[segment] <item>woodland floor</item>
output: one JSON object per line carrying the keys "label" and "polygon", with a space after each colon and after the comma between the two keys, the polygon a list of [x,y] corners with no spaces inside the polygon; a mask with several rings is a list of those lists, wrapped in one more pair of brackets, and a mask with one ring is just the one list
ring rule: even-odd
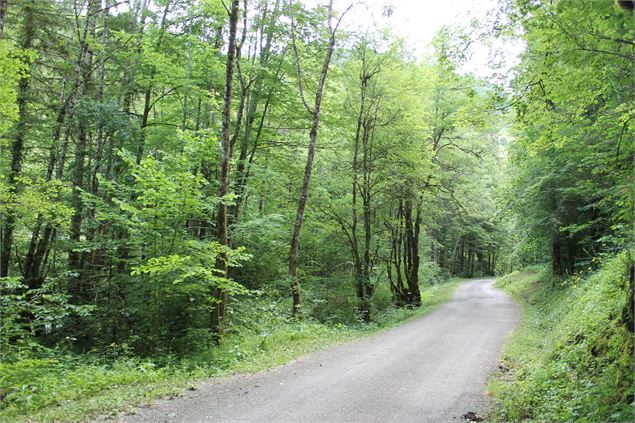
{"label": "woodland floor", "polygon": [[195,422],[204,421],[227,422],[344,422],[461,422],[465,413],[486,414],[488,405],[486,390],[487,380],[497,365],[501,347],[507,335],[520,319],[520,307],[507,295],[493,288],[491,279],[466,281],[458,287],[452,299],[429,315],[375,336],[340,345],[302,357],[288,364],[269,371],[211,379],[179,397],[159,400],[137,411],[104,420],[122,422]]}

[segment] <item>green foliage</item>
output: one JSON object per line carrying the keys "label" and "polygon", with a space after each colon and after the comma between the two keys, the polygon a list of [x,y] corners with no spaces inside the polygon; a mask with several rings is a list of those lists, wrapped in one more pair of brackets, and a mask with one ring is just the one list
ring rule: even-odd
{"label": "green foliage", "polygon": [[[30,51],[18,51],[10,41],[4,39],[0,41],[0,133],[3,137],[6,132],[19,117],[17,99],[18,83],[20,79],[29,77],[27,63],[32,62],[35,58],[34,52]],[[0,137],[0,147],[6,142]]]}
{"label": "green foliage", "polygon": [[195,303],[201,301],[207,304],[208,312],[212,312],[210,306],[218,300],[212,296],[213,288],[219,288],[225,290],[229,296],[247,293],[246,289],[242,285],[231,280],[226,277],[223,270],[216,268],[216,262],[220,260],[227,260],[230,267],[238,267],[241,261],[249,258],[242,247],[234,250],[214,242],[204,243],[196,241],[189,241],[183,248],[189,255],[173,255],[150,258],[146,263],[134,268],[131,274],[133,276],[146,276],[143,281],[151,284],[155,278],[166,278],[171,281],[171,285],[162,285],[162,289],[159,295],[164,295],[165,300],[169,301],[173,296],[189,296],[189,303]]}
{"label": "green foliage", "polygon": [[[9,5],[0,50],[0,287],[3,323],[0,329],[5,383],[11,390],[2,404],[9,418],[32,411],[46,419],[62,420],[104,408],[108,401],[125,402],[124,391],[104,389],[110,384],[123,386],[138,399],[146,383],[180,383],[194,377],[275,365],[312,349],[404,320],[448,298],[451,275],[472,276],[501,273],[555,256],[553,271],[564,275],[597,268],[599,253],[623,251],[632,239],[633,169],[632,21],[612,2],[506,0],[495,32],[522,37],[527,47],[509,88],[463,72],[472,35],[455,28],[443,28],[434,39],[432,53],[415,61],[400,38],[385,28],[347,33],[341,25],[334,37],[336,46],[326,79],[315,160],[301,234],[298,271],[307,322],[289,320],[289,239],[295,220],[311,120],[297,87],[310,100],[321,76],[323,52],[329,40],[326,7],[297,1],[240,2],[237,58],[233,81],[226,80],[228,13],[218,0],[135,1],[104,8],[104,1],[15,0]],[[228,128],[233,151],[228,176],[220,169],[228,150],[219,148]],[[394,306],[416,306],[418,287],[422,287],[421,311]],[[221,338],[222,321],[228,344],[215,346]],[[596,320],[606,309],[585,311]],[[224,231],[222,206],[226,206],[227,238]],[[229,82],[234,84],[228,100],[223,97]]]}
{"label": "green foliage", "polygon": [[[113,413],[127,409],[132,405],[159,395],[175,394],[198,379],[215,375],[259,371],[285,363],[301,355],[358,337],[370,335],[428,313],[451,297],[457,281],[423,289],[422,307],[415,310],[390,307],[379,314],[374,325],[361,325],[325,324],[310,320],[299,322],[289,319],[287,303],[273,303],[268,299],[242,298],[241,305],[236,304],[236,314],[243,318],[235,323],[242,329],[229,337],[222,347],[215,346],[183,358],[171,356],[156,357],[152,360],[132,357],[129,344],[114,344],[103,347],[96,356],[79,356],[50,351],[34,355],[15,356],[0,363],[0,386],[3,398],[0,404],[0,420],[41,422],[65,420],[76,420],[102,413]],[[245,321],[245,309],[251,310],[249,321]]]}
{"label": "green foliage", "polygon": [[[288,253],[303,165],[311,117],[298,94],[296,62],[289,50],[291,6],[285,2],[249,2],[241,52],[234,74],[229,130],[233,148],[228,192],[219,199],[222,125],[225,81],[227,11],[219,2],[149,0],[105,8],[98,0],[81,3],[44,0],[35,7],[31,1],[17,1],[9,8],[0,53],[2,79],[0,90],[2,149],[0,160],[0,224],[3,274],[22,285],[11,292],[11,330],[3,334],[11,350],[17,327],[32,345],[62,346],[78,353],[94,352],[113,344],[126,344],[133,355],[191,354],[213,342],[212,309],[227,301],[227,332],[236,334],[252,316],[245,298],[261,295],[263,306],[281,304],[288,296]],[[485,111],[495,90],[485,82],[459,72],[468,38],[447,28],[437,37],[435,54],[416,63],[397,37],[384,29],[362,35],[338,29],[337,44],[325,87],[315,167],[302,231],[298,275],[306,288],[307,314],[323,323],[348,323],[357,321],[351,240],[344,230],[354,217],[361,223],[355,237],[362,245],[368,232],[364,269],[368,292],[364,305],[381,316],[395,299],[385,272],[392,241],[386,225],[396,224],[395,210],[407,202],[417,215],[421,239],[416,246],[420,262],[413,271],[423,286],[440,282],[453,274],[492,273],[495,251],[501,247],[491,183],[483,177],[498,166],[495,152],[500,122]],[[320,79],[321,57],[327,38],[327,7],[293,3],[296,42],[306,98]],[[366,161],[364,180],[351,169],[359,105],[359,71],[368,66],[380,69],[368,84],[365,147],[359,147],[359,166]],[[29,299],[42,298],[40,289],[74,310],[90,310],[90,314],[61,310],[50,331],[30,320]],[[218,205],[228,206],[228,247],[218,236]],[[351,208],[353,179],[358,189],[364,187],[368,210]],[[468,256],[478,265],[466,266]],[[361,231],[363,216],[369,226]],[[217,270],[227,264],[228,274]]]}
{"label": "green foliage", "polygon": [[75,356],[60,356],[55,358],[40,359],[23,357],[17,362],[7,361],[0,364],[0,383],[7,392],[3,400],[3,413],[9,416],[23,414],[28,415],[43,408],[60,406],[71,399],[76,400],[86,399],[97,393],[123,385],[130,385],[141,382],[148,383],[164,379],[164,370],[155,368],[154,364],[133,359],[121,359],[110,364],[88,363],[83,359],[80,363]]}
{"label": "green foliage", "polygon": [[496,421],[631,421],[635,405],[632,391],[634,370],[632,358],[634,343],[632,312],[632,277],[633,253],[624,252],[614,257],[606,257],[599,269],[583,276],[575,275],[553,289],[546,280],[548,273],[512,273],[498,280],[497,285],[510,293],[524,305],[526,315],[505,349],[502,364],[504,369],[491,384],[495,407],[493,416]]}
{"label": "green foliage", "polygon": [[590,258],[600,252],[617,252],[633,240],[632,231],[627,229],[633,222],[633,177],[632,154],[635,140],[632,128],[633,95],[633,55],[630,43],[634,35],[631,15],[611,1],[578,2],[569,0],[528,2],[523,0],[510,2],[510,18],[521,31],[527,47],[513,83],[516,100],[515,131],[517,138],[510,146],[512,185],[507,197],[514,211],[521,244],[518,248],[523,264],[552,257],[554,273],[569,275],[587,265]]}
{"label": "green foliage", "polygon": [[40,350],[44,348],[32,338],[34,334],[44,337],[59,331],[70,316],[89,316],[94,307],[88,305],[80,306],[69,303],[69,295],[58,292],[53,280],[39,288],[28,290],[19,278],[0,278],[0,361],[7,360],[15,360],[14,356]]}
{"label": "green foliage", "polygon": [[16,179],[21,189],[17,193],[10,189],[8,184],[4,182],[4,178],[0,179],[0,198],[2,202],[0,206],[0,213],[15,213],[21,217],[21,223],[27,227],[34,225],[38,220],[49,223],[63,230],[68,228],[72,214],[72,208],[66,203],[58,200],[69,196],[71,189],[59,179],[45,180],[41,178],[30,178],[26,176],[21,176]]}

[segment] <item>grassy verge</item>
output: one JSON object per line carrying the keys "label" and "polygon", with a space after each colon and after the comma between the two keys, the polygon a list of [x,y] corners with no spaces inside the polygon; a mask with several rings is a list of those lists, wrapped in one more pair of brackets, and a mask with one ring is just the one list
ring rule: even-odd
{"label": "grassy verge", "polygon": [[634,376],[633,355],[632,284],[629,273],[633,262],[632,254],[624,253],[607,260],[598,269],[583,276],[574,276],[563,282],[553,283],[545,272],[515,272],[497,280],[497,286],[508,292],[524,306],[524,318],[505,346],[500,372],[491,380],[490,387],[494,408],[489,420],[496,422],[525,421],[552,422],[577,421],[596,422],[617,421],[633,421],[633,390]]}
{"label": "grassy verge", "polygon": [[414,310],[389,308],[377,314],[374,323],[367,325],[324,324],[311,321],[296,323],[287,321],[265,330],[234,334],[228,337],[226,344],[219,348],[211,348],[186,358],[160,357],[153,360],[130,357],[105,360],[90,356],[62,355],[58,354],[47,357],[27,357],[0,364],[0,397],[0,422],[77,421],[105,413],[117,413],[159,396],[175,395],[198,380],[213,376],[253,372],[281,365],[302,355],[357,338],[372,335],[428,313],[449,299],[460,280],[455,279],[449,282],[424,288],[422,292],[422,306]]}

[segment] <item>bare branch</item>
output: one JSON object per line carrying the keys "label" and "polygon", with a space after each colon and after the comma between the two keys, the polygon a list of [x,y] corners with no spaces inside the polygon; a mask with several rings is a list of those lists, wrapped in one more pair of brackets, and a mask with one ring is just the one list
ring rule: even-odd
{"label": "bare branch", "polygon": [[355,3],[354,2],[349,5],[338,19],[335,27],[331,33],[332,35],[333,38],[335,34],[335,33],[338,29],[341,22],[344,16],[351,10]]}
{"label": "bare branch", "polygon": [[224,0],[221,0],[221,3],[224,8],[226,11],[229,16],[231,13],[229,9],[225,3]]}
{"label": "bare branch", "polygon": [[289,2],[290,9],[291,25],[290,32],[291,30],[291,41],[292,47],[294,54],[295,67],[298,80],[299,91],[301,100],[304,106],[309,113],[313,115],[314,111],[308,104],[305,97],[303,89],[303,85],[301,68],[299,60],[299,56],[295,36],[295,24],[293,8],[293,1],[291,0]]}

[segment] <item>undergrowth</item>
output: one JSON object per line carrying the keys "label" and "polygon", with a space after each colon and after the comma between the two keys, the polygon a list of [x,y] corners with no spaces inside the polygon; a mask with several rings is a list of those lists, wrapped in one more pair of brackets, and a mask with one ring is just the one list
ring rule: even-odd
{"label": "undergrowth", "polygon": [[581,422],[634,422],[633,308],[632,253],[625,252],[615,257],[607,258],[597,270],[590,269],[586,275],[575,275],[563,281],[557,281],[550,278],[545,271],[515,272],[499,279],[496,285],[509,293],[524,306],[524,319],[512,335],[505,348],[500,370],[489,386],[495,408],[490,417],[492,421]]}
{"label": "undergrowth", "polygon": [[0,364],[0,422],[76,421],[104,413],[112,414],[129,409],[133,406],[158,396],[175,395],[198,380],[208,377],[237,373],[254,372],[283,364],[304,354],[356,338],[373,334],[426,314],[450,298],[459,281],[456,279],[447,283],[422,288],[422,306],[416,309],[397,309],[393,307],[383,307],[376,310],[374,322],[367,325],[355,322],[325,321],[309,318],[302,322],[290,321],[286,305],[267,302],[251,302],[253,319],[241,323],[240,329],[230,332],[223,347],[210,346],[190,355],[179,357],[168,355],[149,358],[135,357],[125,346],[112,344],[108,350],[82,355],[65,354],[57,350],[42,350],[37,354],[31,353],[4,355]]}

